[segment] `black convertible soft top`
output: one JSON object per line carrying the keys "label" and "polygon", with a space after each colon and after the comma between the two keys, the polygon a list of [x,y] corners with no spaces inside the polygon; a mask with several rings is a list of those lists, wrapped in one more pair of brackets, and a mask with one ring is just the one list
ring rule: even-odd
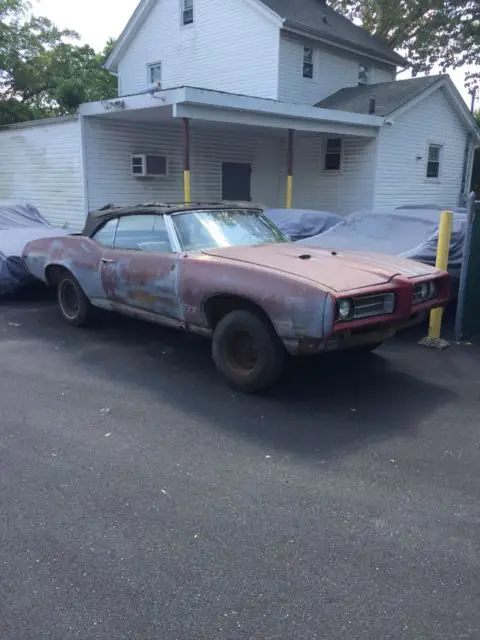
{"label": "black convertible soft top", "polygon": [[206,202],[186,203],[149,203],[136,205],[118,206],[110,204],[101,209],[89,212],[82,234],[83,236],[91,237],[107,222],[111,219],[129,215],[140,215],[151,214],[168,215],[181,212],[198,210],[203,209],[263,209],[263,207],[249,202],[217,202],[211,203]]}

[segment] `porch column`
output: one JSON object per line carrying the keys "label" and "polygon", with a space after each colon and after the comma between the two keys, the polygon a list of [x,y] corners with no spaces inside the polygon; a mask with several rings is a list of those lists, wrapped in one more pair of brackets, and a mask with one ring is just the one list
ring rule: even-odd
{"label": "porch column", "polygon": [[190,147],[189,124],[189,118],[183,118],[184,145],[184,203],[190,203],[191,199],[191,191],[190,168]]}
{"label": "porch column", "polygon": [[292,208],[293,179],[293,171],[294,149],[294,130],[289,128],[288,135],[288,149],[287,172],[287,178],[286,201],[286,208]]}

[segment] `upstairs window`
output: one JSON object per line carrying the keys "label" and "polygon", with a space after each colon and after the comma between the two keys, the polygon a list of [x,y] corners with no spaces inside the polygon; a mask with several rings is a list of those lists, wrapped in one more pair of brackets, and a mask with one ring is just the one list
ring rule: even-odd
{"label": "upstairs window", "polygon": [[426,177],[429,178],[439,178],[440,172],[441,149],[441,145],[430,144],[428,152],[427,170]]}
{"label": "upstairs window", "polygon": [[303,77],[311,79],[313,78],[313,48],[309,47],[304,47],[303,58]]}
{"label": "upstairs window", "polygon": [[193,24],[194,20],[194,5],[193,7],[194,0],[181,0],[182,12],[182,24],[185,25]]}
{"label": "upstairs window", "polygon": [[340,171],[342,163],[342,138],[328,138],[326,142],[324,164],[324,171]]}
{"label": "upstairs window", "polygon": [[150,87],[156,86],[161,84],[162,78],[162,66],[160,62],[147,65],[147,81]]}
{"label": "upstairs window", "polygon": [[360,64],[358,74],[358,84],[359,86],[366,85],[369,83],[369,70],[368,66]]}

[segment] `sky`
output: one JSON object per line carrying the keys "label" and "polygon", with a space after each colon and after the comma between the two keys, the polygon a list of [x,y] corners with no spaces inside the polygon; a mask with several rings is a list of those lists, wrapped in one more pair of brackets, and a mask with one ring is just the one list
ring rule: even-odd
{"label": "sky", "polygon": [[[82,41],[89,44],[97,51],[102,50],[109,37],[118,37],[128,21],[138,3],[138,0],[84,0],[80,2],[72,0],[33,0],[33,6],[35,14],[47,17],[60,27],[74,29],[81,35]],[[449,72],[452,79],[469,106],[471,100],[464,86],[465,70],[461,69]],[[401,73],[400,80],[409,77],[409,73]]]}

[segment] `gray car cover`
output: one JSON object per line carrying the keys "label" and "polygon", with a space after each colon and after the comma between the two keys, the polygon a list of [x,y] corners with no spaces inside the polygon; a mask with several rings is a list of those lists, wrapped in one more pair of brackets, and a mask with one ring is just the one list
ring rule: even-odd
{"label": "gray car cover", "polygon": [[306,238],[322,233],[339,222],[342,218],[337,214],[326,211],[322,211],[302,209],[282,209],[265,209],[265,215],[285,234],[293,240],[298,240]]}
{"label": "gray car cover", "polygon": [[23,250],[26,244],[32,240],[60,235],[68,235],[69,230],[58,229],[48,224],[34,206],[29,204],[16,204],[0,202],[0,295],[13,294],[33,281],[33,278],[27,270],[22,259]]}
{"label": "gray car cover", "polygon": [[[326,248],[386,253],[402,256],[435,266],[439,226],[440,208],[427,209],[414,206],[410,208],[402,208],[371,212],[364,210],[353,213],[341,219],[339,223],[322,233],[300,241],[304,245]],[[448,266],[448,271],[456,278],[460,277],[464,238],[467,224],[467,217],[465,209],[455,209],[454,214]]]}

